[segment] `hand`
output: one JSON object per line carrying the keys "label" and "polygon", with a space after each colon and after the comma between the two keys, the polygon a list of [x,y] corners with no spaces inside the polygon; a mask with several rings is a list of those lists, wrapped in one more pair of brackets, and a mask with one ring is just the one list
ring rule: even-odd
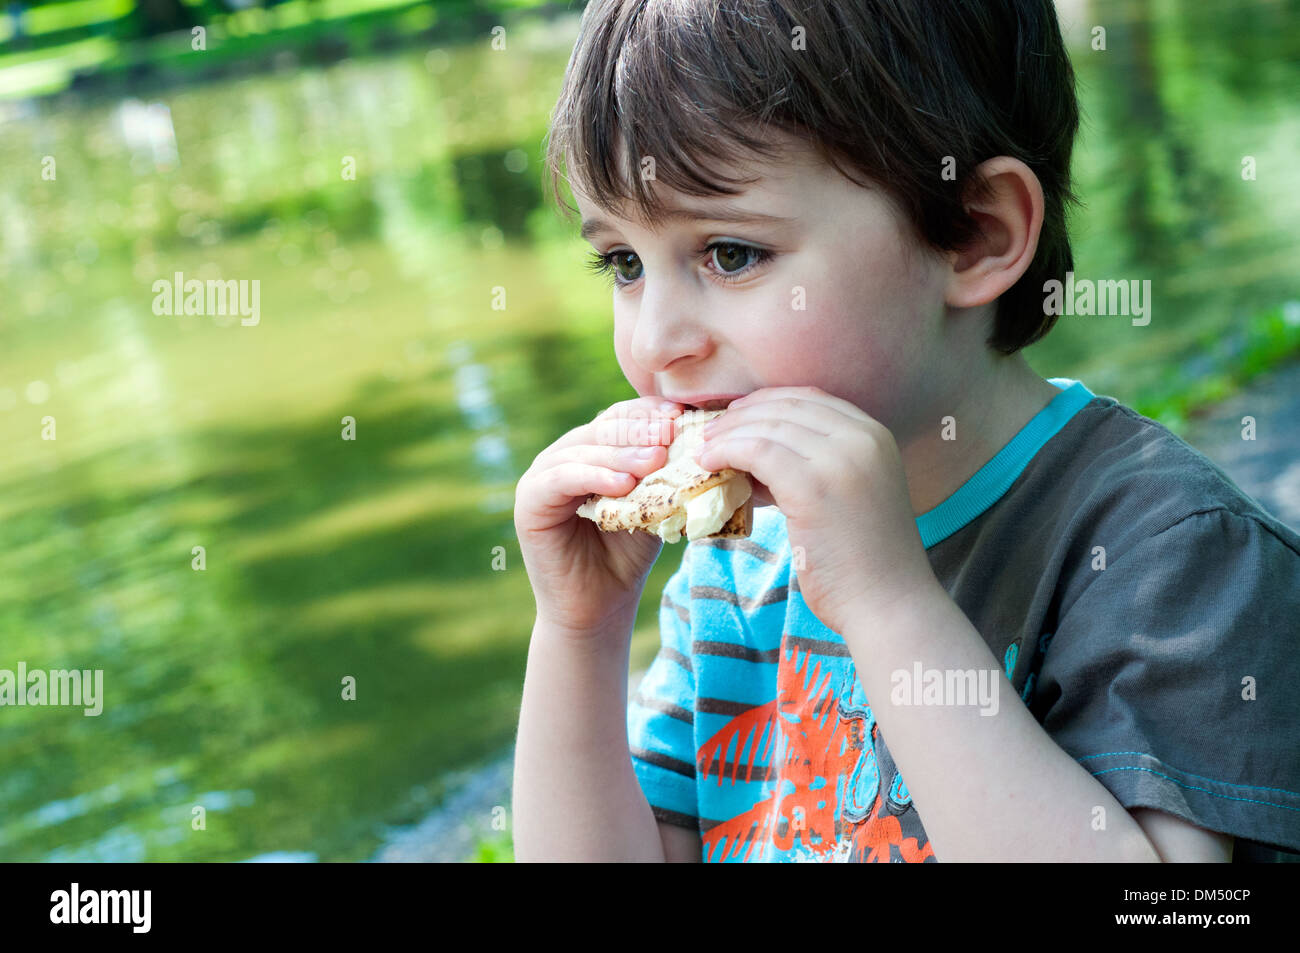
{"label": "hand", "polygon": [[695,459],[712,472],[728,467],[749,472],[754,481],[754,505],[777,505],[785,517],[800,592],[811,611],[828,627],[842,634],[865,612],[883,609],[937,583],[916,527],[899,451],[890,431],[853,404],[813,387],[781,387],[760,389],[736,401],[704,430],[705,443]]}
{"label": "hand", "polygon": [[[619,612],[635,614],[647,577],[664,543],[658,536],[643,532],[601,532],[593,521],[575,515],[590,494],[623,497],[646,475],[665,465],[674,429],[673,420],[683,412],[681,406],[658,398],[638,398],[614,404],[591,422],[571,430],[539,454],[517,484],[514,519],[523,559],[532,587],[539,617],[569,632],[597,635]],[[652,449],[647,459],[634,459],[631,454],[639,446]]]}

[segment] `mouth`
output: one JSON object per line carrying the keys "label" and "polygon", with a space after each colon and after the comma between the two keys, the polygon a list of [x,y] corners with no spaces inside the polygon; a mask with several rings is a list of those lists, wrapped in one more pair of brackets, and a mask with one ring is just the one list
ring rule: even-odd
{"label": "mouth", "polygon": [[736,394],[696,399],[680,399],[670,398],[690,409],[704,410],[706,411],[725,410],[731,403],[744,395]]}

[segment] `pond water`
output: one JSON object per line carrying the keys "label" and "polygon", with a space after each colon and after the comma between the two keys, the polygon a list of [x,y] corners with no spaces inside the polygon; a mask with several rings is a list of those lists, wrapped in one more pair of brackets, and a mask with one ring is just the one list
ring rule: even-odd
{"label": "pond water", "polygon": [[[514,737],[533,603],[512,532],[513,485],[541,447],[631,391],[613,358],[608,290],[582,267],[587,245],[542,201],[541,140],[578,24],[572,15],[512,33],[506,52],[478,44],[259,73],[127,100],[83,97],[33,103],[2,125],[0,212],[0,668],[103,670],[104,712],[90,718],[74,707],[0,707],[0,860],[356,860],[371,858],[393,829],[414,824],[441,801],[449,779],[491,761]],[[1043,376],[1072,376],[1127,401],[1167,374],[1188,373],[1237,322],[1297,295],[1300,206],[1294,177],[1300,82],[1295,3],[1167,3],[1063,4],[1087,117],[1076,169],[1088,207],[1077,217],[1076,272],[1093,277],[1150,278],[1154,291],[1150,325],[1074,317],[1029,354]],[[155,308],[155,280],[259,281],[259,321]],[[667,546],[645,592],[632,665],[643,668],[655,651],[655,605],[682,549]],[[1090,49],[1093,25],[1106,25],[1106,50]],[[1241,178],[1245,155],[1255,158],[1256,179]]]}

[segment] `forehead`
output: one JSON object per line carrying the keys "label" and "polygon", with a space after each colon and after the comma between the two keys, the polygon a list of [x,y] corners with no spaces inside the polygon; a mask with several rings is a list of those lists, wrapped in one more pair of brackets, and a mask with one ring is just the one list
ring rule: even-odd
{"label": "forehead", "polygon": [[[584,223],[633,223],[655,230],[664,224],[699,216],[690,213],[706,213],[720,221],[738,221],[747,215],[794,218],[811,204],[814,193],[826,183],[831,169],[812,148],[788,136],[779,157],[748,156],[717,170],[728,178],[739,181],[737,194],[700,196],[684,193],[655,180],[648,181],[648,187],[665,206],[665,212],[648,223],[634,202],[609,200],[599,201],[583,180],[581,167],[571,165],[569,183]],[[622,145],[617,149],[617,167],[627,169]]]}

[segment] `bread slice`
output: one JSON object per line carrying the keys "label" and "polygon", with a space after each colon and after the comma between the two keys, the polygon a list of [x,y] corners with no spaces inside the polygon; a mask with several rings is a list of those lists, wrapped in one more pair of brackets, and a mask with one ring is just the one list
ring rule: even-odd
{"label": "bread slice", "polygon": [[[702,426],[727,411],[690,410],[676,419],[674,440],[668,449],[668,459],[663,467],[646,475],[629,493],[621,497],[593,495],[577,509],[577,515],[593,520],[602,531],[640,530],[661,536],[667,542],[678,542],[684,532],[691,538],[744,538],[752,532],[752,483],[747,473],[729,468],[714,472],[702,469],[693,457],[703,443]],[[706,499],[700,498],[711,491],[716,491]]]}

